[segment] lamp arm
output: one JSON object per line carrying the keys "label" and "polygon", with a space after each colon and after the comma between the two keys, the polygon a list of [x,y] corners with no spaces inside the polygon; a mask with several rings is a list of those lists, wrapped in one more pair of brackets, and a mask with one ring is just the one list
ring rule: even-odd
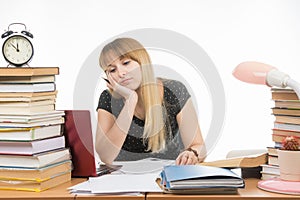
{"label": "lamp arm", "polygon": [[299,101],[300,99],[300,83],[299,83],[292,79],[288,79],[286,83],[287,83],[287,86],[291,87],[296,93],[298,97]]}
{"label": "lamp arm", "polygon": [[291,79],[290,78],[289,75],[286,74],[276,69],[273,69],[269,71],[266,76],[266,84],[271,87],[274,86],[282,88],[285,88],[287,85],[287,80]]}

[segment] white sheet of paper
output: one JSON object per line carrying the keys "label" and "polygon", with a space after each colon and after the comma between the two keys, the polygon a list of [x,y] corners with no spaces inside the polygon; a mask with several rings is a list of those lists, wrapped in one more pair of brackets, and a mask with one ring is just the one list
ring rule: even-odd
{"label": "white sheet of paper", "polygon": [[90,187],[92,193],[112,193],[133,192],[162,192],[161,188],[157,185],[156,181],[155,181],[159,174],[155,173],[150,173],[148,174],[114,174],[106,175],[98,177],[93,177],[89,178]]}
{"label": "white sheet of paper", "polygon": [[76,185],[69,187],[68,190],[75,191],[80,191],[91,192],[90,184],[89,181],[85,181],[85,182],[80,183]]}
{"label": "white sheet of paper", "polygon": [[154,158],[147,158],[143,159],[135,161],[120,161],[114,162],[114,164],[121,165],[123,166],[118,170],[114,172],[113,173],[113,174],[117,174],[121,173],[126,174],[137,174],[156,173],[160,173],[163,169],[164,166],[168,165],[172,165],[176,162],[173,160],[169,160]]}

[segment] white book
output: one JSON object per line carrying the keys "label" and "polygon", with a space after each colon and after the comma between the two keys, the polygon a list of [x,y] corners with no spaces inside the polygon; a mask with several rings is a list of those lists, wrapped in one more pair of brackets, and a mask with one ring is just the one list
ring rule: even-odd
{"label": "white book", "polygon": [[27,142],[23,142],[17,141],[19,142],[5,141],[0,141],[0,154],[4,154],[23,155],[31,155],[39,153],[53,150],[63,148],[65,147],[65,137],[63,136],[58,136],[60,137],[56,137],[47,139],[33,141]]}
{"label": "white book", "polygon": [[25,128],[7,128],[1,129],[0,127],[0,140],[13,141],[30,141],[42,139],[59,136],[62,135],[62,126],[60,123],[59,125],[55,125],[39,127]]}
{"label": "white book", "polygon": [[280,175],[280,171],[279,166],[273,165],[263,164],[262,166],[261,164],[262,170],[261,172],[264,173],[271,174]]}
{"label": "white book", "polygon": [[274,122],[274,128],[277,129],[285,130],[290,131],[300,131],[300,125],[298,124],[294,124],[282,123],[278,123]]}
{"label": "white book", "polygon": [[30,123],[40,121],[45,121],[50,118],[59,117],[61,117],[65,115],[64,111],[61,111],[55,110],[53,111],[52,111],[44,113],[36,113],[29,115],[1,115],[0,113],[0,122],[4,122],[19,123]]}
{"label": "white book", "polygon": [[51,99],[55,99],[57,94],[57,91],[52,91],[50,92],[18,92],[14,93],[8,92],[0,92],[0,100],[1,102],[10,101],[22,101],[29,102],[33,101]]}
{"label": "white book", "polygon": [[55,88],[55,83],[37,83],[15,84],[7,84],[3,83],[1,84],[0,85],[0,92],[43,92],[54,91],[56,87]]}
{"label": "white book", "polygon": [[0,166],[9,167],[32,168],[33,169],[44,167],[52,164],[61,162],[66,160],[70,160],[71,158],[70,150],[65,148],[57,150],[44,152],[30,156],[26,155],[10,155],[0,154]]}
{"label": "white book", "polygon": [[39,106],[46,105],[55,104],[55,99],[48,99],[46,100],[35,101],[29,102],[21,102],[23,101],[17,102],[0,102],[0,108],[5,107],[24,107],[35,106]]}
{"label": "white book", "polygon": [[18,123],[4,122],[0,122],[0,130],[1,128],[22,127],[24,128],[29,127],[46,126],[59,124],[63,124],[65,120],[64,119],[63,117],[57,117],[53,118],[48,118],[48,119],[43,121],[39,121],[28,123]]}
{"label": "white book", "polygon": [[53,111],[55,110],[55,106],[54,104],[50,104],[48,105],[33,106],[23,107],[16,107],[10,106],[12,107],[1,107],[0,110],[0,115],[10,115],[8,114],[15,115],[29,115],[35,113],[39,113]]}

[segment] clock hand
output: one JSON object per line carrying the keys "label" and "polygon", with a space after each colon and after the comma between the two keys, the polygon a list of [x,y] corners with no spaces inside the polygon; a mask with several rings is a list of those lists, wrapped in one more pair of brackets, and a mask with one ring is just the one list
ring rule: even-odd
{"label": "clock hand", "polygon": [[14,44],[10,43],[15,50],[16,48],[16,51],[20,51],[18,49]]}
{"label": "clock hand", "polygon": [[19,47],[17,42],[17,50],[16,48],[17,52],[19,52]]}

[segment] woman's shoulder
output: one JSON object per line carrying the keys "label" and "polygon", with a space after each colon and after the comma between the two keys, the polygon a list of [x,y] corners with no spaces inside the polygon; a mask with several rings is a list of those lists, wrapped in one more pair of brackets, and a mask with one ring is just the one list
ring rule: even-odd
{"label": "woman's shoulder", "polygon": [[178,105],[178,113],[190,97],[190,95],[185,85],[180,81],[171,79],[166,79],[164,78],[159,80],[162,82],[164,89],[164,97],[165,101],[172,105]]}
{"label": "woman's shoulder", "polygon": [[105,89],[107,90],[103,90],[100,95],[100,99],[111,99],[111,92],[110,94],[109,90]]}
{"label": "woman's shoulder", "polygon": [[171,91],[175,93],[177,93],[179,91],[183,91],[187,90],[186,87],[181,81],[172,79],[160,78],[159,79],[162,83],[165,90],[166,90],[166,89]]}

